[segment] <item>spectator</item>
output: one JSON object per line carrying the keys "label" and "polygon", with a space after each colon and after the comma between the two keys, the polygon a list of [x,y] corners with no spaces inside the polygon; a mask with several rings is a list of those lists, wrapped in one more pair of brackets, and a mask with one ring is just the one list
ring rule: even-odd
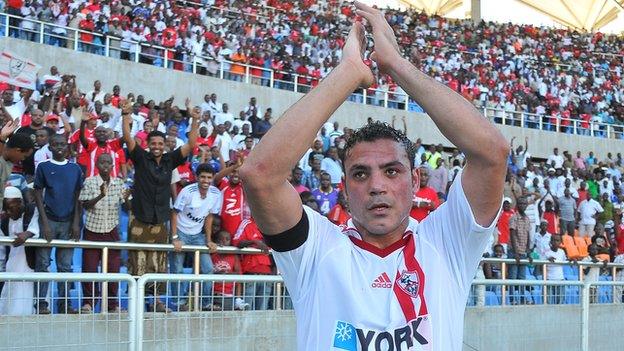
{"label": "spectator", "polygon": [[611,194],[604,192],[601,196],[599,202],[600,205],[603,209],[603,211],[599,213],[597,219],[600,224],[605,225],[609,221],[614,221],[614,205],[609,199]]}
{"label": "spectator", "polygon": [[337,225],[346,225],[348,220],[352,217],[350,216],[348,204],[344,190],[340,190],[338,194],[338,203],[332,207],[327,216],[329,220],[333,223]]}
{"label": "spectator", "polygon": [[[111,175],[114,169],[113,157],[108,153],[100,153],[96,160],[97,174],[86,178],[84,185],[79,197],[86,214],[86,218],[83,237],[86,241],[111,242],[120,242],[119,223],[119,205],[128,200],[130,192],[124,189],[124,181]],[[84,298],[80,313],[92,313],[96,303],[97,299],[101,297],[101,288],[95,283],[83,282],[82,286]],[[98,249],[88,249],[84,248],[82,254],[82,272],[97,273],[101,260],[103,263],[102,251]],[[108,312],[121,312],[117,298],[118,282],[108,282]],[[119,273],[121,262],[119,250],[108,250],[107,273]]]}
{"label": "spectator", "polygon": [[[23,201],[22,192],[17,188],[7,185],[3,190],[3,208],[6,215],[0,222],[0,236],[13,237],[14,241],[11,246],[0,247],[0,272],[5,271],[9,273],[32,273],[35,263],[35,252],[34,247],[25,247],[24,243],[30,238],[35,238],[39,236],[38,212],[36,207]],[[23,282],[16,281],[0,284],[0,315],[29,315],[33,313],[33,282]]]}
{"label": "spectator", "polygon": [[[502,279],[502,263],[489,263],[485,262],[483,266],[484,275],[486,279]],[[493,248],[493,258],[506,258],[505,250],[502,244],[496,244]],[[491,286],[487,288],[492,288]]]}
{"label": "spectator", "polygon": [[84,151],[82,151],[88,155],[88,161],[85,165],[85,170],[86,177],[92,177],[98,174],[99,168],[96,166],[97,160],[101,154],[105,153],[111,155],[112,164],[111,173],[112,177],[123,177],[122,166],[126,164],[125,153],[118,151],[122,150],[122,142],[120,138],[112,140],[109,140],[109,130],[102,126],[96,127],[93,133],[94,141],[88,139],[85,132],[88,121],[83,119],[81,122],[79,132],[79,139]]}
{"label": "spectator", "polygon": [[546,220],[548,224],[547,227],[547,231],[551,234],[559,234],[560,230],[559,226],[560,222],[559,216],[557,215],[558,209],[558,204],[554,198],[552,202],[549,200],[545,201],[544,207],[545,207],[544,211],[541,211],[541,207],[543,198],[538,206],[541,214],[540,218]]}
{"label": "spectator", "polygon": [[321,175],[321,184],[319,188],[312,190],[312,193],[315,198],[321,214],[327,215],[333,206],[334,207],[338,202],[338,190],[334,188],[331,182],[331,177],[328,173],[324,172]]}
{"label": "spectator", "polygon": [[[4,125],[0,131],[0,184],[5,185],[12,171],[14,163],[20,162],[27,158],[32,153],[34,146],[31,138],[23,134],[12,134],[18,128],[18,122],[9,120]],[[3,197],[2,191],[0,193]]]}
{"label": "spectator", "polygon": [[301,193],[305,191],[310,191],[310,189],[309,189],[303,185],[302,184],[303,176],[303,172],[301,168],[297,167],[296,167],[292,170],[291,177],[291,181],[290,181],[293,186],[298,193]]}
{"label": "spectator", "polygon": [[579,235],[582,237],[588,237],[592,236],[594,232],[594,228],[596,224],[596,218],[598,213],[602,213],[604,210],[598,202],[592,198],[587,198],[580,203],[578,208],[579,228]]}
{"label": "spectator", "polygon": [[251,217],[250,212],[243,190],[239,175],[238,170],[243,163],[243,158],[239,157],[236,163],[232,163],[218,174],[215,176],[214,183],[221,191],[223,195],[223,205],[220,213],[222,229],[230,233],[236,233],[241,223],[245,220]]}
{"label": "spectator", "polygon": [[48,145],[50,135],[47,130],[43,129],[39,129],[35,134],[35,141],[38,146],[38,150],[34,153],[34,157],[33,162],[34,160],[35,172],[39,163],[43,161],[48,160],[52,158],[52,154],[49,148],[49,143]]}
{"label": "spectator", "polygon": [[[172,171],[183,163],[195,147],[198,131],[199,109],[194,109],[191,114],[192,124],[188,142],[172,152],[164,153],[165,135],[157,131],[152,131],[148,136],[148,152],[138,147],[131,133],[132,112],[137,110],[136,102],[133,106],[131,99],[122,103],[123,131],[123,136],[135,169],[134,189],[132,203],[132,209],[134,216],[129,225],[128,241],[140,243],[168,243],[168,238],[166,222],[170,217],[170,212],[169,208],[171,199],[170,185]],[[142,275],[146,273],[167,273],[166,252],[142,251],[133,251],[129,253],[130,272],[134,275]],[[164,295],[166,287],[162,284],[151,284],[146,288],[147,294]],[[154,304],[153,310],[157,312],[167,312],[167,307],[158,299]]]}
{"label": "spectator", "polygon": [[[273,272],[270,258],[268,254],[269,250],[268,246],[263,242],[263,237],[254,220],[251,218],[241,223],[232,241],[232,244],[240,248],[252,247],[262,250],[264,254],[247,255],[243,255],[242,264],[242,270],[243,274],[267,275]],[[249,304],[253,310],[264,310],[268,309],[269,298],[271,295],[271,284],[262,282],[258,283],[254,282],[244,283],[244,301]]]}
{"label": "spectator", "polygon": [[[40,218],[40,229],[42,236],[49,242],[54,239],[68,240],[80,240],[80,222],[82,211],[79,197],[83,182],[82,172],[77,164],[69,162],[66,158],[68,144],[63,135],[52,135],[49,147],[53,155],[52,159],[39,164],[34,180],[35,198]],[[56,264],[58,272],[72,272],[73,248],[56,248]],[[49,314],[48,304],[45,300],[48,292],[48,282],[40,282],[35,289],[36,307],[38,314]],[[50,261],[51,247],[37,247],[35,272],[47,272]],[[57,286],[59,299],[58,308],[61,313],[78,313],[68,303],[67,283],[59,281]]]}
{"label": "spectator", "polygon": [[[528,259],[530,264],[532,262],[530,243],[530,236],[531,230],[530,225],[530,221],[525,212],[528,203],[526,198],[522,197],[517,200],[517,212],[509,219],[510,237],[510,247],[508,250],[508,257],[515,259],[516,263],[508,265],[508,279],[513,279],[524,280],[526,277],[525,267],[519,261],[523,259]],[[512,304],[517,305],[529,301],[525,299],[525,286],[511,286],[509,290],[513,292],[511,296]]]}
{"label": "spectator", "polygon": [[337,187],[341,183],[343,174],[342,167],[342,163],[338,156],[338,151],[336,147],[330,147],[327,152],[327,156],[321,161],[321,170],[329,174],[330,175],[331,183],[333,187]]}
{"label": "spectator", "polygon": [[577,203],[575,199],[571,197],[570,189],[564,189],[564,196],[559,198],[558,200],[560,215],[560,227],[562,235],[566,234],[573,236],[574,234],[576,223],[576,219]]}
{"label": "spectator", "polygon": [[312,156],[314,154],[309,154],[313,157],[310,158],[310,170],[304,171],[304,175],[302,181],[303,185],[307,187],[307,188],[311,190],[318,189],[321,185],[321,176],[322,172],[321,167],[322,162],[320,158]]}
{"label": "spectator", "polygon": [[410,213],[410,216],[420,222],[425,219],[428,215],[438,207],[440,203],[437,192],[432,188],[428,186],[429,174],[428,168],[423,167],[418,168],[419,176],[419,185],[418,189],[414,195],[412,209]]}
{"label": "spectator", "polygon": [[550,249],[551,237],[558,234],[554,233],[554,234],[548,232],[547,227],[548,229],[548,221],[543,218],[540,222],[539,229],[535,236],[534,235],[533,242],[534,252],[536,252],[540,260],[544,260],[548,259],[546,254]]}
{"label": "spectator", "polygon": [[511,199],[506,196],[503,200],[502,210],[497,222],[498,236],[497,243],[501,245],[504,249],[504,252],[508,252],[510,235],[509,224],[511,217],[515,214],[515,210],[511,207]]}
{"label": "spectator", "polygon": [[[42,130],[46,130],[48,133],[48,135],[52,135],[56,133],[50,128],[44,125],[44,112],[39,109],[32,109],[30,123],[28,126],[22,127],[16,130],[15,133],[23,133],[27,135],[32,139],[36,139],[37,131]],[[31,154],[22,162],[21,166],[23,174],[29,178],[33,177],[35,173],[34,154],[40,147],[38,144],[35,144],[35,148]]]}
{"label": "spectator", "polygon": [[[197,183],[187,185],[179,194],[176,199],[171,216],[171,228],[175,231],[171,238],[176,252],[173,256],[172,272],[178,274],[182,273],[185,254],[181,252],[182,245],[190,245],[207,246],[212,254],[216,251],[217,246],[212,239],[212,228],[213,216],[220,214],[223,200],[221,192],[215,187],[211,185],[215,174],[214,169],[207,164],[200,164],[196,171]],[[202,285],[202,296],[201,309],[205,311],[217,309],[212,303],[212,284],[205,281]],[[180,283],[172,282],[172,293],[176,300],[179,311],[189,311],[186,299],[187,293],[180,289]],[[209,274],[213,273],[213,265],[209,254],[201,253],[200,258],[200,274]]]}
{"label": "spectator", "polygon": [[[223,310],[244,310],[251,306],[237,295],[242,290],[237,286],[241,283],[227,282],[219,282],[217,281],[213,284],[214,294],[216,298],[214,302],[215,306],[219,306]],[[242,274],[241,263],[238,255],[234,254],[221,254],[216,252],[211,255],[214,270],[214,274]],[[231,246],[231,235],[226,231],[219,231],[214,235],[216,244],[221,247]]]}
{"label": "spectator", "polygon": [[[561,237],[558,235],[553,235],[550,240],[550,248],[545,254],[547,259],[552,263],[557,262],[561,263],[567,260],[566,254],[564,250],[560,248],[561,244]],[[548,304],[562,304],[564,300],[564,286],[557,285],[555,286],[547,286]],[[547,279],[550,281],[564,281],[563,266],[561,265],[549,264],[546,265]]]}
{"label": "spectator", "polygon": [[430,187],[434,189],[438,195],[438,198],[445,199],[447,190],[448,182],[448,171],[444,164],[444,161],[441,157],[436,159],[436,165],[429,172],[429,179],[428,183]]}

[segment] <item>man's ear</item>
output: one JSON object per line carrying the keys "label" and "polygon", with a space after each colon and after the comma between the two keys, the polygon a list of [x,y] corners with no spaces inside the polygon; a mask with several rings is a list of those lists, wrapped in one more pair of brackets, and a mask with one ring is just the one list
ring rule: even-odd
{"label": "man's ear", "polygon": [[412,183],[414,190],[414,192],[417,192],[420,188],[420,169],[418,168],[414,168],[412,171]]}

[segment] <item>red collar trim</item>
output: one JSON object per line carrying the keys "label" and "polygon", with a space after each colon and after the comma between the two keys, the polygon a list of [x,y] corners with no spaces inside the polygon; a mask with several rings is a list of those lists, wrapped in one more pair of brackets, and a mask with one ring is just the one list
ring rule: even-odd
{"label": "red collar trim", "polygon": [[412,231],[407,231],[402,238],[396,241],[389,246],[383,249],[377,247],[369,243],[355,237],[351,235],[347,235],[354,245],[355,245],[382,258],[384,258],[399,249],[403,247],[407,244],[409,240],[409,236],[412,235]]}

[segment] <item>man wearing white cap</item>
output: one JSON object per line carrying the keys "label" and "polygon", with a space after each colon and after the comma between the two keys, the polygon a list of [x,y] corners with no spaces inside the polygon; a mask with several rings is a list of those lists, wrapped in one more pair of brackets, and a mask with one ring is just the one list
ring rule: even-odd
{"label": "man wearing white cap", "polygon": [[[7,186],[4,190],[3,208],[7,216],[0,221],[0,236],[15,237],[12,246],[0,246],[0,265],[3,271],[14,273],[28,273],[33,272],[35,257],[33,248],[22,246],[30,238],[39,236],[38,213],[34,205],[24,205],[21,192],[17,187]],[[33,292],[33,282],[10,282],[0,288],[2,291],[0,297],[0,315],[25,315],[34,313],[32,300]]]}

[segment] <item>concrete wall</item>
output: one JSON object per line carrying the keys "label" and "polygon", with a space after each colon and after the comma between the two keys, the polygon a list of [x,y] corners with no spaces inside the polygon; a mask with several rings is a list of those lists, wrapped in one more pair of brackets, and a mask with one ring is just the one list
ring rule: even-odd
{"label": "concrete wall", "polygon": [[[168,350],[217,350],[292,351],[296,349],[296,330],[294,313],[290,311],[248,311],[244,312],[226,312],[157,314],[147,313],[145,317],[143,349],[151,351]],[[581,350],[581,307],[576,305],[540,306],[470,308],[466,310],[464,328],[464,351],[527,351]],[[0,350],[11,349],[26,350],[32,348],[51,350],[67,350],[70,344],[73,351],[86,350],[92,351],[127,350],[127,322],[112,315],[61,315],[14,317],[0,316]],[[623,350],[622,341],[618,336],[624,328],[624,306],[604,304],[590,306],[589,344],[591,350],[614,351]],[[40,348],[45,345],[55,345],[47,348]]]}
{"label": "concrete wall", "polygon": [[[176,103],[183,106],[185,97],[191,97],[193,102],[199,104],[206,93],[217,92],[220,101],[229,103],[231,112],[236,113],[246,105],[250,97],[255,96],[261,108],[273,107],[274,116],[278,116],[301,97],[301,94],[247,84],[228,81],[140,64],[83,53],[74,52],[68,49],[52,47],[15,39],[2,37],[0,41],[0,48],[34,60],[42,65],[41,75],[47,73],[50,66],[56,65],[62,73],[73,73],[77,75],[79,87],[85,92],[91,90],[93,81],[98,79],[102,81],[104,90],[111,91],[113,85],[120,84],[123,95],[132,92],[145,95],[146,100],[152,99],[159,101],[166,99],[172,95],[176,95]],[[591,150],[600,158],[605,157],[608,152],[618,152],[623,149],[624,143],[618,140],[609,140],[589,137],[573,136],[509,126],[497,126],[509,140],[514,136],[523,143],[526,135],[530,140],[529,148],[533,156],[546,158],[552,151],[552,147],[558,146],[562,150],[580,150],[586,154]],[[357,127],[363,125],[368,117],[390,122],[393,115],[408,117],[408,133],[411,138],[421,137],[424,143],[441,143],[447,146],[452,146],[439,132],[427,115],[347,102],[337,110],[332,119],[340,122],[341,126]]]}

